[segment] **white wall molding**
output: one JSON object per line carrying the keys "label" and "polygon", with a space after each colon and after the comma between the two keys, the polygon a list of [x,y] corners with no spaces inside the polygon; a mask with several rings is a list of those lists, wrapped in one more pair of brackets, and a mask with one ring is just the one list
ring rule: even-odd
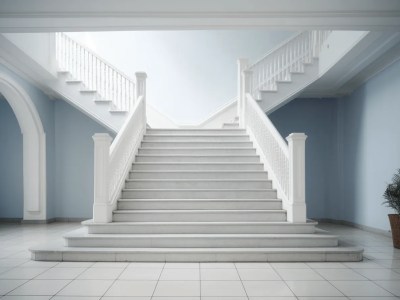
{"label": "white wall molding", "polygon": [[29,96],[22,87],[6,74],[0,72],[0,92],[10,105],[14,112],[22,132],[23,138],[23,181],[24,209],[23,216],[24,220],[46,220],[46,137],[40,117],[35,106]]}
{"label": "white wall molding", "polygon": [[342,1],[322,0],[317,1],[299,0],[284,0],[280,1],[270,0],[221,0],[217,1],[207,0],[200,1],[192,0],[134,0],[130,1],[122,0],[107,1],[103,0],[88,0],[84,1],[74,0],[67,1],[37,0],[33,1],[17,0],[3,0],[0,15],[0,32],[40,32],[63,31],[103,31],[120,30],[213,29],[230,29],[266,27],[274,29],[280,28],[300,30],[318,29],[355,30],[400,30],[400,3],[396,0],[347,0],[344,5]]}

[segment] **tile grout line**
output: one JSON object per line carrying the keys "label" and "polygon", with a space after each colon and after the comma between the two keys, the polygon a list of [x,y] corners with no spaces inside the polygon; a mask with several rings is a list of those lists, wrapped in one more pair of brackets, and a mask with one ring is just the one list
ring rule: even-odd
{"label": "tile grout line", "polygon": [[[100,296],[100,299],[102,299],[111,288],[121,275],[128,267],[129,266],[129,262],[123,269],[117,277],[116,275],[116,277],[113,281],[112,283],[103,294],[103,295]],[[93,268],[94,263],[92,266]],[[114,262],[116,262],[115,260]]]}
{"label": "tile grout line", "polygon": [[150,295],[150,299],[153,299],[154,295],[159,283],[161,277],[166,265],[166,261],[165,260],[159,276],[153,291],[151,297]]}
{"label": "tile grout line", "polygon": [[236,262],[234,262],[235,269],[240,280],[242,286],[245,292],[247,299],[249,299],[249,297],[246,289],[243,282],[237,267]]}

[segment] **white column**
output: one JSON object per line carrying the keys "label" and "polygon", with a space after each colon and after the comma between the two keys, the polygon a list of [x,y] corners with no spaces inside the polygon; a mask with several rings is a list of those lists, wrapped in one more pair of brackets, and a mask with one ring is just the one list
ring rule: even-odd
{"label": "white column", "polygon": [[241,58],[237,60],[238,71],[237,76],[238,74],[237,81],[237,85],[238,89],[237,94],[238,97],[237,102],[237,116],[239,117],[241,116],[242,104],[244,100],[243,98],[244,92],[243,93],[244,87],[244,86],[242,74],[244,70],[248,67],[248,59],[242,58]]}
{"label": "white column", "polygon": [[306,222],[307,220],[306,214],[305,191],[305,141],[307,137],[304,133],[292,133],[285,139],[288,141],[289,151],[289,199],[288,222]]}
{"label": "white column", "polygon": [[112,208],[110,205],[109,181],[108,183],[109,175],[108,173],[109,167],[110,147],[112,139],[109,134],[105,133],[97,133],[93,136],[94,144],[94,196],[93,215],[93,219],[95,223],[107,223],[112,221]]}
{"label": "white column", "polygon": [[252,73],[254,73],[250,70],[244,70],[242,73],[242,91],[241,98],[242,100],[240,110],[239,121],[239,125],[241,128],[245,128],[246,126],[245,114],[247,98],[246,100],[246,94],[251,92],[251,81]]}

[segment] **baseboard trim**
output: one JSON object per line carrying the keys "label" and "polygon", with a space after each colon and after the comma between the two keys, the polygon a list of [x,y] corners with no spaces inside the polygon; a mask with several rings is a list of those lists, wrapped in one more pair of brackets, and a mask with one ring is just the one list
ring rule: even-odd
{"label": "baseboard trim", "polygon": [[314,218],[312,219],[321,223],[330,223],[335,224],[344,225],[360,229],[369,232],[382,235],[389,237],[393,237],[391,231],[388,231],[368,226],[348,221],[344,220],[340,220],[327,218],[323,218],[317,219],[319,218]]}

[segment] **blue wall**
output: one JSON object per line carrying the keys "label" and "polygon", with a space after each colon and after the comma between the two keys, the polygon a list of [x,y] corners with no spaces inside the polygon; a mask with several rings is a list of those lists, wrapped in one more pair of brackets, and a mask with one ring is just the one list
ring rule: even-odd
{"label": "blue wall", "polygon": [[[58,101],[51,100],[48,96],[31,84],[0,64],[0,72],[4,72],[19,84],[31,98],[40,116],[46,135],[46,161],[47,183],[47,218],[92,218],[93,191],[93,141],[91,137],[95,132],[108,132],[106,129],[62,100]],[[22,135],[17,121],[11,108],[4,99],[0,99],[0,173],[4,178],[0,178],[0,218],[23,218],[22,148]]]}
{"label": "blue wall", "polygon": [[22,148],[22,136],[18,122],[11,108],[6,100],[0,95],[0,180],[0,218],[23,218],[23,191],[22,187],[23,175],[23,168],[22,159],[23,155]]}
{"label": "blue wall", "polygon": [[393,212],[381,205],[383,200],[382,196],[386,185],[390,180],[396,169],[400,168],[400,103],[399,99],[400,91],[400,60],[375,76],[359,88],[350,96],[338,99],[297,99],[293,101],[271,114],[270,118],[284,137],[293,132],[305,132],[308,136],[306,144],[306,170],[307,182],[306,187],[308,216],[312,218],[329,218],[347,221],[387,231],[390,227],[386,215]]}

